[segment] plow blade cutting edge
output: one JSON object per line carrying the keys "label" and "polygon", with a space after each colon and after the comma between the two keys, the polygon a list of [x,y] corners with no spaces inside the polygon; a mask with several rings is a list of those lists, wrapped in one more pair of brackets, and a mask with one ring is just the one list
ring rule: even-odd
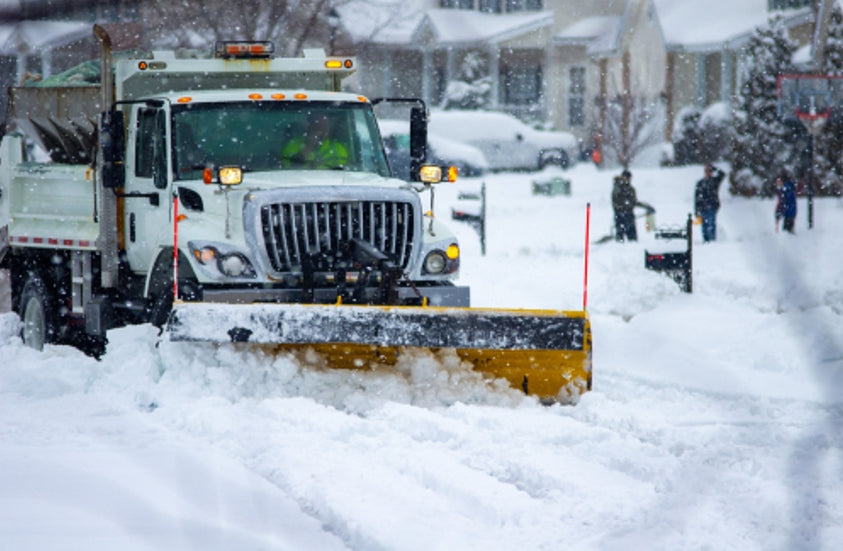
{"label": "plow blade cutting edge", "polygon": [[312,349],[323,356],[329,367],[364,369],[374,364],[393,365],[402,351],[409,349],[453,349],[462,360],[470,363],[473,369],[493,377],[506,378],[513,387],[535,396],[544,402],[576,402],[581,394],[591,389],[591,330],[586,311],[526,310],[438,307],[290,304],[229,304],[182,302],[174,306],[167,328],[171,341],[238,342],[273,346],[281,350],[299,350]]}

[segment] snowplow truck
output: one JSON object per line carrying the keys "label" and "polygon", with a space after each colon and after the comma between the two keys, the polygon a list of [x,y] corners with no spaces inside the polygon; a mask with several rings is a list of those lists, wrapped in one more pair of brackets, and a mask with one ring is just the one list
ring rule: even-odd
{"label": "snowplow truck", "polygon": [[[174,52],[112,52],[110,36],[95,24],[102,56],[68,73],[9,89],[10,130],[0,143],[0,267],[10,270],[13,308],[21,317],[23,342],[39,350],[46,343],[69,343],[96,357],[105,352],[107,330],[129,324],[151,323],[164,329],[165,337],[178,341],[207,341],[320,354],[328,367],[364,369],[392,364],[409,349],[451,349],[473,368],[547,401],[572,401],[591,387],[591,331],[585,311],[471,309],[469,287],[456,285],[461,253],[455,236],[421,201],[453,171],[426,163],[427,110],[420,100],[372,99],[342,90],[342,80],[356,71],[357,58],[327,56],[320,50],[306,50],[300,58],[274,58],[270,42],[217,43],[213,56],[181,58]],[[372,107],[380,101],[405,102],[410,116],[412,169],[408,182],[391,175]],[[32,150],[46,152],[47,158],[33,160]]]}

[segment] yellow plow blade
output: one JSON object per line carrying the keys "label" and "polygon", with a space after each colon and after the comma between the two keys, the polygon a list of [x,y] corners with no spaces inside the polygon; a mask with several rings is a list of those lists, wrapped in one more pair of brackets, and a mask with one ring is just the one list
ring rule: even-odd
{"label": "yellow plow blade", "polygon": [[532,310],[432,307],[342,305],[177,303],[168,322],[169,338],[174,341],[243,342],[285,350],[311,349],[320,355],[331,368],[365,369],[374,365],[394,365],[398,356],[410,349],[452,349],[475,370],[493,377],[508,379],[510,385],[544,401],[576,402],[581,394],[591,389],[591,328],[585,311]]}

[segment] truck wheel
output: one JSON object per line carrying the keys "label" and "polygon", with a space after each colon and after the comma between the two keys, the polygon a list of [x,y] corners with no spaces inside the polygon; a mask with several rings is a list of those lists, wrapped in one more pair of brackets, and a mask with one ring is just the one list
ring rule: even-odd
{"label": "truck wheel", "polygon": [[[162,328],[166,325],[173,306],[172,279],[164,285],[155,286],[158,290],[150,296],[148,311],[148,320],[155,327]],[[201,292],[199,284],[193,278],[183,280],[179,278],[179,299],[186,302],[199,300],[201,296]]]}
{"label": "truck wheel", "polygon": [[[161,251],[153,268],[147,298],[147,321],[156,327],[162,328],[166,325],[173,306],[173,274],[172,248]],[[179,299],[183,301],[192,301],[199,300],[201,296],[201,288],[188,262],[180,268],[178,281]]]}
{"label": "truck wheel", "polygon": [[149,311],[149,320],[152,325],[158,328],[163,328],[166,324],[173,305],[173,298],[172,293],[162,292],[153,298]]}
{"label": "truck wheel", "polygon": [[19,304],[20,314],[23,324],[21,335],[23,342],[28,346],[37,350],[42,350],[45,344],[58,342],[58,325],[51,295],[43,281],[37,274],[30,272],[27,276],[21,295]]}

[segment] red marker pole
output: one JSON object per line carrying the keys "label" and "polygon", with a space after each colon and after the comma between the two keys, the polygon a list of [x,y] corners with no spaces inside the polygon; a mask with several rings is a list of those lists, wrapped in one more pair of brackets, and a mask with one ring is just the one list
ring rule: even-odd
{"label": "red marker pole", "polygon": [[178,205],[178,195],[174,194],[173,205],[173,242],[174,246],[173,261],[173,275],[174,279],[173,288],[173,300],[175,303],[178,299],[178,224],[179,220]]}
{"label": "red marker pole", "polygon": [[586,214],[585,241],[585,250],[584,273],[583,302],[583,310],[586,310],[587,306],[588,275],[589,259],[589,240],[590,218],[590,203],[587,203]]}

